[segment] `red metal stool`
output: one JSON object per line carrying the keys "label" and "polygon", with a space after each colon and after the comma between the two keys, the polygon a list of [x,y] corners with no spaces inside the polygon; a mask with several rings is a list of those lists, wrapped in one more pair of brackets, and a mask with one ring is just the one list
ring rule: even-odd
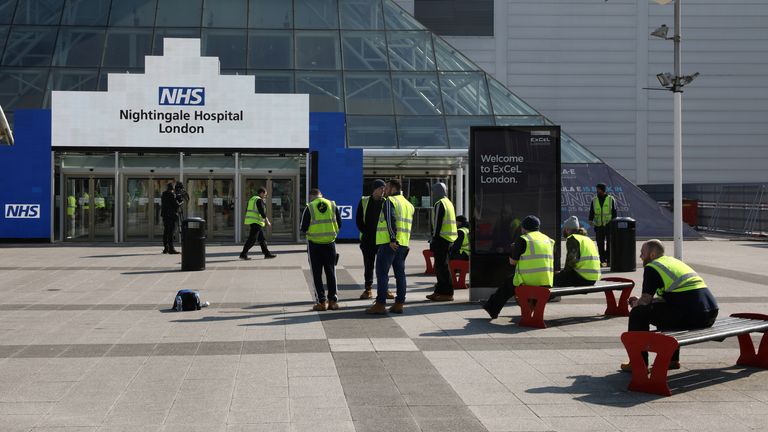
{"label": "red metal stool", "polygon": [[425,274],[431,275],[435,274],[435,272],[433,262],[434,255],[432,251],[428,249],[426,249],[422,252],[426,263],[426,267]]}
{"label": "red metal stool", "polygon": [[449,260],[449,266],[453,279],[453,285],[454,289],[467,289],[466,278],[469,271],[469,261],[465,260]]}

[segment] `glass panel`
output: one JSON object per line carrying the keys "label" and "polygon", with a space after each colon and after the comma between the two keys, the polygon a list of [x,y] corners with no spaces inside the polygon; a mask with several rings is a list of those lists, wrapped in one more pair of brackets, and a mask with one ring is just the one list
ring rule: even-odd
{"label": "glass panel", "polygon": [[499,82],[491,77],[489,77],[489,87],[491,99],[493,106],[493,112],[497,115],[539,115],[536,111],[506,88]]}
{"label": "glass panel", "polygon": [[427,147],[444,148],[448,147],[444,120],[442,116],[432,116],[428,117],[397,117],[398,137],[401,148],[423,148]]}
{"label": "glass panel", "polygon": [[205,0],[203,15],[203,27],[218,27],[241,28],[245,28],[247,23],[247,0]]}
{"label": "glass panel", "polygon": [[440,71],[479,71],[482,69],[473,63],[460,52],[451,46],[437,35],[433,35],[433,39],[435,50],[435,54],[437,62],[437,66]]}
{"label": "glass panel", "polygon": [[342,33],[342,45],[344,65],[344,69],[351,70],[384,70],[388,69],[386,41],[384,32],[368,32],[346,31]]}
{"label": "glass panel", "polygon": [[396,113],[400,115],[438,115],[442,113],[442,105],[440,97],[440,92],[436,73],[415,73],[393,72],[392,79]]}
{"label": "glass panel", "polygon": [[347,122],[348,144],[348,148],[397,148],[397,142],[395,120],[393,116],[361,116],[347,115]]}
{"label": "glass panel", "polygon": [[338,19],[337,0],[294,0],[295,10],[295,28],[318,29],[331,29],[338,28]]}
{"label": "glass panel", "polygon": [[15,0],[0,0],[0,24],[10,24],[15,10],[17,1]]}
{"label": "glass panel", "polygon": [[355,73],[346,73],[344,78],[345,82],[346,108],[346,112],[350,114],[392,114],[393,112],[390,78],[388,73],[372,72],[359,72]]}
{"label": "glass panel", "polygon": [[74,91],[94,91],[97,87],[97,81],[98,75],[95,69],[88,70],[68,69],[63,69],[53,68],[51,71],[51,90]]}
{"label": "glass panel", "polygon": [[542,125],[546,124],[542,116],[527,116],[524,115],[520,116],[495,116],[496,125],[503,126],[519,126]]}
{"label": "glass panel", "polygon": [[221,68],[245,68],[246,58],[246,30],[211,30],[203,29],[202,34],[202,50],[204,56],[214,56],[219,57]]}
{"label": "glass panel", "polygon": [[325,72],[296,72],[296,93],[305,93],[310,95],[310,112],[343,112],[344,110],[342,91],[341,73]]}
{"label": "glass panel", "polygon": [[271,93],[290,94],[294,92],[294,76],[293,72],[287,71],[264,72],[252,71],[248,71],[248,75],[255,75],[255,93]]}
{"label": "glass panel", "polygon": [[234,156],[202,155],[190,155],[184,157],[184,169],[234,169]]}
{"label": "glass panel", "polygon": [[97,88],[98,91],[108,91],[108,75],[111,73],[118,73],[122,74],[127,73],[143,73],[142,69],[135,68],[131,69],[111,69],[101,68],[99,74],[99,80]]}
{"label": "glass panel", "polygon": [[487,116],[446,116],[445,118],[448,132],[449,143],[451,148],[469,148],[470,135],[469,134],[471,126],[489,126],[493,125],[493,121],[491,117]]}
{"label": "glass panel", "polygon": [[46,1],[36,0],[20,0],[15,13],[14,24],[55,25],[59,25],[63,6],[64,0],[50,0]]}
{"label": "glass panel", "polygon": [[384,0],[383,3],[386,28],[389,30],[422,30],[425,28],[409,14],[398,5],[391,0]]}
{"label": "glass panel", "polygon": [[156,23],[157,26],[199,27],[201,24],[202,0],[158,0]]}
{"label": "glass panel", "polygon": [[251,28],[281,28],[288,29],[292,27],[293,15],[292,2],[284,0],[250,0],[249,9],[249,19],[248,26]]}
{"label": "glass panel", "polygon": [[52,53],[54,48],[57,32],[57,28],[46,28],[14,27],[9,35],[3,59],[3,65],[24,66],[46,66],[50,65]]}
{"label": "glass panel", "polygon": [[380,0],[339,0],[340,28],[345,29],[375,30],[384,29],[384,23],[382,7]]}
{"label": "glass panel", "polygon": [[153,26],[155,22],[155,14],[157,7],[157,0],[113,0],[111,9],[109,22],[110,26]]}
{"label": "glass panel", "polygon": [[435,62],[431,36],[429,32],[425,31],[414,31],[412,32],[387,32],[388,38],[389,57],[391,69],[395,70],[414,71],[430,71],[435,70]]}
{"label": "glass panel", "polygon": [[108,30],[104,57],[103,66],[108,67],[135,67],[144,68],[145,55],[151,55],[152,37],[152,29],[130,29],[110,28]]}
{"label": "glass panel", "polygon": [[414,15],[418,21],[435,33],[442,35],[463,36],[493,36],[493,24],[494,0],[416,0],[414,4]]}
{"label": "glass panel", "polygon": [[52,66],[70,66],[79,67],[98,66],[101,61],[104,44],[105,30],[101,29],[79,28],[61,28],[55,49]]}
{"label": "glass panel", "polygon": [[150,188],[150,179],[126,178],[126,185],[125,208],[125,236],[127,240],[148,239],[150,234],[151,220],[151,212],[154,205],[154,188]]}
{"label": "glass panel", "polygon": [[208,218],[208,179],[192,178],[188,178],[186,181],[186,190],[190,197],[190,198],[186,203],[186,210],[184,213],[184,218],[193,217],[200,217],[207,220]]}
{"label": "glass panel", "polygon": [[106,25],[110,2],[102,0],[66,0],[66,4],[63,10],[63,15],[61,23],[64,25],[85,25],[102,26]]}
{"label": "glass panel", "polygon": [[[135,155],[128,155],[121,153],[120,158],[121,167],[126,168],[148,168],[157,170],[164,169],[172,169],[175,171],[179,169],[179,158],[178,154],[174,155],[143,155],[139,156]],[[162,184],[163,190],[164,190],[166,184]]]}
{"label": "glass panel", "polygon": [[234,226],[236,218],[234,212],[235,207],[234,188],[234,179],[212,179],[212,210],[211,219],[208,223],[208,236],[217,239],[234,239]]}
{"label": "glass panel", "polygon": [[296,31],[296,69],[340,69],[340,56],[339,33],[335,31]]}
{"label": "glass panel", "polygon": [[89,237],[90,205],[89,182],[89,178],[67,178],[65,182],[65,205],[66,227],[66,239],[71,240],[82,239],[87,240]]}
{"label": "glass panel", "polygon": [[272,224],[271,229],[272,239],[292,240],[294,238],[295,220],[295,210],[293,204],[295,193],[293,179],[272,179],[272,189],[271,193],[268,197],[271,201],[271,220]]}
{"label": "glass panel", "polygon": [[0,59],[2,59],[3,50],[4,50],[6,43],[7,37],[9,30],[10,26],[0,26]]}
{"label": "glass panel", "polygon": [[114,155],[112,154],[94,155],[72,154],[68,154],[62,157],[62,167],[67,168],[103,168],[114,169]]}
{"label": "glass panel", "polygon": [[164,38],[200,38],[200,29],[170,28],[156,28],[155,30],[152,55],[163,55],[164,49],[164,44],[163,42]]}
{"label": "glass panel", "polygon": [[293,66],[293,32],[289,30],[251,30],[249,33],[249,46],[248,67],[259,69],[291,69]]}
{"label": "glass panel", "polygon": [[488,94],[485,81],[485,74],[480,72],[459,72],[449,73],[441,72],[439,73],[445,111],[446,115],[486,115],[490,113]]}
{"label": "glass panel", "polygon": [[43,106],[43,99],[46,94],[46,88],[49,72],[46,67],[45,69],[16,69],[6,70],[0,74],[0,105],[14,109],[29,108],[38,109]]}
{"label": "glass panel", "polygon": [[114,179],[106,178],[94,178],[93,197],[92,203],[94,210],[94,239],[110,240],[114,239],[114,205],[115,201],[114,190]]}
{"label": "glass panel", "polygon": [[568,135],[561,132],[561,161],[564,163],[602,163],[600,159],[578,143],[578,142]]}

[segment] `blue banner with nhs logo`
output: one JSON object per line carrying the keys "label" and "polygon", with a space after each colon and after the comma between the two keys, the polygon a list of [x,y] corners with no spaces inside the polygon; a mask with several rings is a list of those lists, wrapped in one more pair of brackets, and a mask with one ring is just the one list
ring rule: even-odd
{"label": "blue banner with nhs logo", "polygon": [[47,110],[18,110],[15,112],[14,131],[16,141],[14,146],[0,146],[0,209],[2,213],[0,220],[0,240],[26,239],[50,240],[52,215],[51,202],[51,178],[52,174],[51,151],[51,112]]}
{"label": "blue banner with nhs logo", "polygon": [[205,106],[205,88],[201,87],[159,87],[159,105],[169,105],[178,106],[182,105]]}

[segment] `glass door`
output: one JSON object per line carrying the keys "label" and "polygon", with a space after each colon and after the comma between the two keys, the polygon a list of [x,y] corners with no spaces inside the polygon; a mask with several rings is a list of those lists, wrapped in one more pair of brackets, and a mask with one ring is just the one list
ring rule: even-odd
{"label": "glass door", "polygon": [[[265,178],[246,178],[243,183],[241,203],[242,214],[238,215],[238,223],[243,224],[240,241],[243,242],[247,239],[250,230],[249,226],[245,225],[244,224],[245,213],[247,209],[248,202],[250,198],[258,193],[259,188],[264,188],[268,190],[268,180]],[[265,227],[264,234],[268,241],[271,239],[270,232],[270,227]],[[267,216],[269,217],[270,209],[268,205],[267,210]],[[269,194],[267,198],[269,200]]]}
{"label": "glass door", "polygon": [[272,238],[276,240],[294,241],[296,219],[294,207],[295,194],[294,183],[294,179],[288,178],[275,178],[271,180],[271,190],[267,199],[271,201],[271,206]]}
{"label": "glass door", "polygon": [[98,240],[108,240],[113,241],[115,237],[115,205],[116,201],[115,196],[115,182],[114,178],[91,178],[91,185],[92,206],[93,210],[93,223],[92,238]]}
{"label": "glass door", "polygon": [[192,178],[186,179],[187,191],[190,197],[187,203],[185,217],[201,217],[207,221],[207,235],[209,239],[227,240],[231,241],[234,237],[234,229],[236,218],[234,214],[234,180],[230,178]]}
{"label": "glass door", "polygon": [[66,240],[110,240],[114,238],[114,180],[110,178],[100,178],[67,176],[65,180],[64,190],[65,234]]}
{"label": "glass door", "polygon": [[89,178],[75,177],[67,177],[65,181],[64,201],[65,221],[65,238],[68,240],[89,240],[90,234],[89,228],[90,224],[90,209]]}
{"label": "glass door", "polygon": [[125,189],[125,238],[127,241],[146,240],[150,240],[150,229],[152,222],[152,204],[150,198],[150,180],[147,178],[127,178]]}
{"label": "glass door", "polygon": [[[168,184],[172,184],[175,185],[176,181],[171,178],[150,178],[150,187],[152,190],[151,194],[153,205],[152,218],[152,227],[150,230],[150,237],[154,240],[162,240],[163,232],[163,222],[161,214],[161,195],[166,189]],[[179,227],[177,225],[176,230],[178,231]]]}

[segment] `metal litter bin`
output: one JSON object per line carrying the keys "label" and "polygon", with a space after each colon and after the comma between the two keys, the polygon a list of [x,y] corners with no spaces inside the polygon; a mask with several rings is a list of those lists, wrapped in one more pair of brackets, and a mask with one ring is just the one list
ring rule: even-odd
{"label": "metal litter bin", "polygon": [[181,267],[182,271],[196,271],[205,269],[205,251],[206,229],[206,221],[198,217],[191,217],[182,221],[181,238],[182,236]]}
{"label": "metal litter bin", "polygon": [[610,224],[610,270],[616,272],[632,272],[636,270],[636,221],[628,217],[620,217],[612,220]]}

